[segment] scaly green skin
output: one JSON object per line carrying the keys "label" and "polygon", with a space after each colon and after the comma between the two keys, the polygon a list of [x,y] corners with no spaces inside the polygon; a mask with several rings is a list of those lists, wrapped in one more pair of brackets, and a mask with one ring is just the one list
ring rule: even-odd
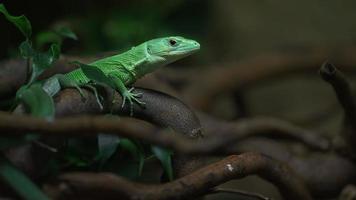
{"label": "scaly green skin", "polygon": [[[177,37],[167,37],[150,40],[139,45],[121,54],[116,55],[95,61],[88,65],[99,68],[104,74],[114,80],[115,86],[115,90],[119,91],[123,98],[123,107],[127,99],[131,103],[131,109],[134,101],[140,104],[145,104],[138,100],[140,94],[136,94],[132,92],[133,88],[127,90],[127,87],[134,83],[136,80],[160,67],[168,64],[191,54],[200,49],[199,43],[193,40],[183,38],[183,37],[175,36]],[[63,75],[56,75],[44,83],[44,90],[52,96],[58,92],[61,88],[74,87],[81,91],[80,86],[88,86],[89,80],[80,68]],[[53,81],[58,81],[60,85],[60,88],[53,87]]]}

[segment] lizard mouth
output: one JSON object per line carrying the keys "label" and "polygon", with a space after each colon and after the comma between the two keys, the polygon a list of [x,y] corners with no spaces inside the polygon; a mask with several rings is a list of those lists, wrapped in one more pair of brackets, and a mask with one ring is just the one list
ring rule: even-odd
{"label": "lizard mouth", "polygon": [[199,43],[194,41],[195,42],[193,42],[188,46],[184,46],[177,49],[173,51],[172,50],[172,54],[178,55],[191,54],[199,50],[200,49],[200,45]]}

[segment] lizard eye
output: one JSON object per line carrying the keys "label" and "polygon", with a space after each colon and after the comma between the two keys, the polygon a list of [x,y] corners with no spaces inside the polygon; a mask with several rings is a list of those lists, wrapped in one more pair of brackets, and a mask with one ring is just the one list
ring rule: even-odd
{"label": "lizard eye", "polygon": [[177,41],[173,39],[171,39],[170,38],[169,43],[171,46],[175,46],[177,43]]}

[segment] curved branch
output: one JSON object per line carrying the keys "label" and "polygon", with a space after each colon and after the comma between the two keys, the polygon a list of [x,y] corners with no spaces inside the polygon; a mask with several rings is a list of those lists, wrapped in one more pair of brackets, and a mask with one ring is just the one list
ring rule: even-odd
{"label": "curved branch", "polygon": [[340,192],[342,188],[348,184],[355,182],[356,178],[356,164],[343,156],[338,155],[332,152],[311,152],[301,155],[296,154],[288,145],[288,147],[279,142],[272,139],[260,138],[251,138],[246,140],[235,143],[230,152],[231,153],[250,152],[248,151],[260,152],[275,159],[286,163],[302,177],[313,196],[320,198],[327,198],[336,197]]}
{"label": "curved branch", "polygon": [[[182,153],[191,154],[219,154],[226,152],[228,146],[247,135],[253,135],[257,132],[265,132],[266,124],[254,120],[242,122],[237,126],[235,130],[240,132],[240,135],[234,134],[222,134],[217,137],[208,137],[197,140],[190,139],[185,136],[177,134],[170,134],[170,131],[165,130],[157,132],[157,129],[147,124],[143,124],[131,119],[126,119],[120,118],[120,120],[114,117],[96,116],[84,116],[60,118],[50,122],[40,119],[27,116],[12,115],[8,113],[0,113],[0,126],[1,134],[9,133],[16,134],[25,134],[29,132],[34,132],[43,134],[49,136],[77,135],[80,136],[92,136],[98,133],[110,133],[119,135],[125,137],[140,139],[154,144],[170,148]],[[276,127],[270,126],[271,129]],[[11,122],[16,121],[16,124]]]}
{"label": "curved branch", "polygon": [[328,62],[327,62],[322,65],[322,66],[319,71],[322,78],[332,86],[335,92],[339,102],[343,108],[347,119],[348,120],[355,126],[355,132],[356,130],[356,105],[351,90],[350,85],[345,76],[332,64]]}
{"label": "curved branch", "polygon": [[[56,114],[57,120],[53,123],[61,122],[60,124],[68,128],[68,132],[63,130],[53,134],[58,135],[74,133],[83,136],[83,131],[78,131],[74,129],[81,129],[80,126],[84,126],[90,136],[94,136],[100,129],[104,132],[113,133],[104,127],[108,125],[115,129],[117,134],[126,137],[141,139],[145,140],[150,138],[154,140],[159,144],[158,140],[168,135],[165,133],[156,133],[158,129],[142,122],[138,123],[137,121],[126,119],[111,118],[109,123],[108,117],[100,117],[96,116],[79,118],[73,117],[79,115],[109,113],[116,115],[129,115],[129,104],[127,104],[121,109],[122,99],[120,94],[108,88],[103,88],[105,91],[100,91],[104,97],[103,110],[101,110],[94,95],[90,92],[83,89],[85,98],[84,100],[77,90],[71,89],[66,89],[60,92],[55,98]],[[133,112],[135,118],[141,119],[159,126],[160,127],[169,128],[186,136],[178,135],[181,139],[181,143],[188,140],[191,144],[193,142],[186,137],[193,139],[202,137],[201,126],[199,120],[191,109],[178,99],[160,92],[152,90],[139,88],[135,88],[135,92],[143,94],[140,100],[146,103],[145,109],[135,104]],[[173,158],[174,163],[175,173],[178,176],[189,173],[201,165],[200,159],[195,157],[188,157],[184,155],[175,154]],[[58,140],[49,138],[45,140],[54,146],[58,145]],[[73,127],[69,128],[72,119],[74,123],[79,123],[77,128]],[[173,141],[176,134],[170,134],[171,138],[167,141]],[[49,124],[42,123],[43,126],[47,126],[47,128],[43,127],[43,132],[47,129]],[[16,112],[24,112],[19,106]],[[135,133],[141,133],[142,135],[138,137],[134,136]],[[72,117],[63,121],[63,117],[68,117]],[[45,136],[49,136],[47,132]],[[95,126],[97,128],[91,129]]]}
{"label": "curved branch", "polygon": [[220,119],[213,118],[205,114],[201,113],[198,115],[203,125],[204,131],[205,129],[204,135],[214,137],[221,137],[221,135],[235,135],[234,140],[235,142],[252,137],[258,136],[267,137],[271,137],[281,139],[289,139],[294,140],[300,142],[313,149],[320,150],[328,150],[330,146],[329,140],[320,134],[298,126],[283,120],[278,119],[269,117],[257,117],[249,119],[243,119],[236,121],[224,121]]}
{"label": "curved branch", "polygon": [[[186,105],[178,99],[166,94],[154,90],[139,88],[135,88],[135,92],[143,94],[140,100],[146,103],[145,109],[137,104],[133,104],[133,117],[147,121],[161,127],[168,127],[178,132],[191,137],[200,137],[201,133],[201,127],[200,122],[193,111]],[[80,94],[75,89],[67,89],[63,91],[55,98],[56,114],[57,117],[64,117],[76,115],[90,114],[109,113],[128,116],[129,114],[129,104],[125,104],[125,108],[121,108],[122,98],[120,94],[110,89],[106,88],[105,96],[104,109],[101,111],[94,95],[90,92],[84,90],[86,98],[84,101]]]}
{"label": "curved branch", "polygon": [[59,176],[60,184],[56,186],[46,185],[46,189],[54,199],[67,199],[71,197],[78,197],[78,195],[83,195],[93,198],[93,197],[110,199],[114,198],[142,200],[147,199],[162,200],[185,199],[200,196],[208,193],[210,189],[220,184],[233,179],[239,179],[251,175],[256,174],[273,183],[279,190],[285,199],[294,200],[311,200],[312,198],[306,189],[303,183],[297,175],[287,166],[268,157],[255,153],[247,153],[240,155],[234,155],[200,169],[192,173],[174,181],[158,185],[152,185],[136,183],[115,175],[107,173],[94,173],[76,172],[64,174]]}
{"label": "curved branch", "polygon": [[348,81],[344,75],[332,64],[328,62],[325,62],[320,69],[320,74],[322,78],[332,86],[336,94],[338,100],[342,107],[344,111],[345,117],[345,124],[344,129],[341,135],[342,139],[341,144],[336,144],[339,152],[345,153],[355,159],[356,157],[356,106],[354,97],[351,90],[350,85]]}

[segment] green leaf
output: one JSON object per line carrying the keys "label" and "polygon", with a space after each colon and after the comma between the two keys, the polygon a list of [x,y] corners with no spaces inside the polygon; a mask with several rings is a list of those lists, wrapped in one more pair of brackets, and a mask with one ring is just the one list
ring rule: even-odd
{"label": "green leaf", "polygon": [[40,75],[47,69],[51,67],[54,62],[59,58],[60,53],[60,49],[58,44],[52,44],[50,48],[47,52],[43,53],[39,52],[35,52],[33,56],[32,63],[32,72],[30,80],[28,84],[29,85],[33,83],[37,78]]}
{"label": "green leaf", "polygon": [[53,30],[47,31],[43,31],[37,34],[36,37],[36,44],[38,48],[42,48],[45,45],[51,43],[55,43],[61,46],[64,39],[68,38],[71,39],[76,40],[78,39],[75,33],[71,31],[68,27],[62,26],[58,27],[57,27]]}
{"label": "green leaf", "polygon": [[37,84],[34,84],[29,87],[24,86],[18,90],[17,94],[17,98],[24,103],[26,107],[33,116],[45,118],[48,120],[52,120],[54,117],[55,112],[54,103],[52,97],[47,94],[42,88],[40,83],[35,83]]}
{"label": "green leaf", "polygon": [[97,67],[81,63],[77,61],[74,61],[70,63],[72,63],[77,65],[80,66],[80,67],[85,75],[91,80],[96,81],[96,82],[105,84],[111,87],[111,88],[115,88],[115,85],[112,79],[105,75],[104,72]]}
{"label": "green leaf", "polygon": [[91,166],[96,160],[95,161],[95,156],[97,153],[97,139],[93,138],[66,138],[65,141],[65,145],[63,158],[66,164],[65,165],[73,167],[87,168]]}
{"label": "green leaf", "polygon": [[35,51],[32,47],[32,45],[30,41],[28,40],[26,40],[20,44],[19,48],[21,56],[26,59],[33,57],[35,55]]}
{"label": "green leaf", "polygon": [[8,12],[4,5],[5,4],[0,4],[0,13],[3,13],[7,20],[14,24],[23,34],[26,38],[30,38],[32,33],[31,23],[29,21],[24,15],[18,16],[13,16],[10,14]]}
{"label": "green leaf", "polygon": [[37,135],[32,134],[28,134],[23,136],[18,137],[4,136],[0,137],[0,151],[7,149],[11,147],[22,145],[34,140],[38,139],[40,137]]}
{"label": "green leaf", "polygon": [[35,38],[36,43],[36,47],[40,49],[45,45],[51,43],[55,43],[60,45],[62,43],[62,39],[59,35],[52,31],[43,31],[37,34],[36,35],[36,40]]}
{"label": "green leaf", "polygon": [[19,195],[24,199],[29,200],[49,200],[49,199],[32,181],[22,172],[9,163],[4,157],[0,161],[0,174],[1,178],[11,186],[17,193]]}
{"label": "green leaf", "polygon": [[78,167],[87,167],[91,164],[90,163],[89,161],[85,159],[80,157],[80,155],[72,154],[66,154],[65,157],[64,157],[67,163],[65,164],[70,165],[72,165]]}
{"label": "green leaf", "polygon": [[171,158],[172,153],[170,150],[163,148],[155,146],[151,146],[151,149],[154,154],[160,161],[162,166],[170,181],[174,180],[173,179],[173,170]]}
{"label": "green leaf", "polygon": [[75,40],[77,40],[78,39],[75,33],[69,28],[65,26],[60,26],[62,27],[58,27],[53,31],[57,34],[64,38],[69,38]]}
{"label": "green leaf", "polygon": [[110,157],[115,153],[120,142],[120,138],[119,137],[115,135],[105,134],[99,134],[98,137],[98,147],[99,153],[98,158],[100,162],[100,165],[103,166]]}
{"label": "green leaf", "polygon": [[125,139],[121,139],[120,144],[120,145],[123,149],[127,151],[137,160],[138,160],[139,164],[138,171],[138,175],[141,175],[142,173],[144,162],[144,153],[139,146],[134,143],[134,142],[129,139],[123,138]]}

